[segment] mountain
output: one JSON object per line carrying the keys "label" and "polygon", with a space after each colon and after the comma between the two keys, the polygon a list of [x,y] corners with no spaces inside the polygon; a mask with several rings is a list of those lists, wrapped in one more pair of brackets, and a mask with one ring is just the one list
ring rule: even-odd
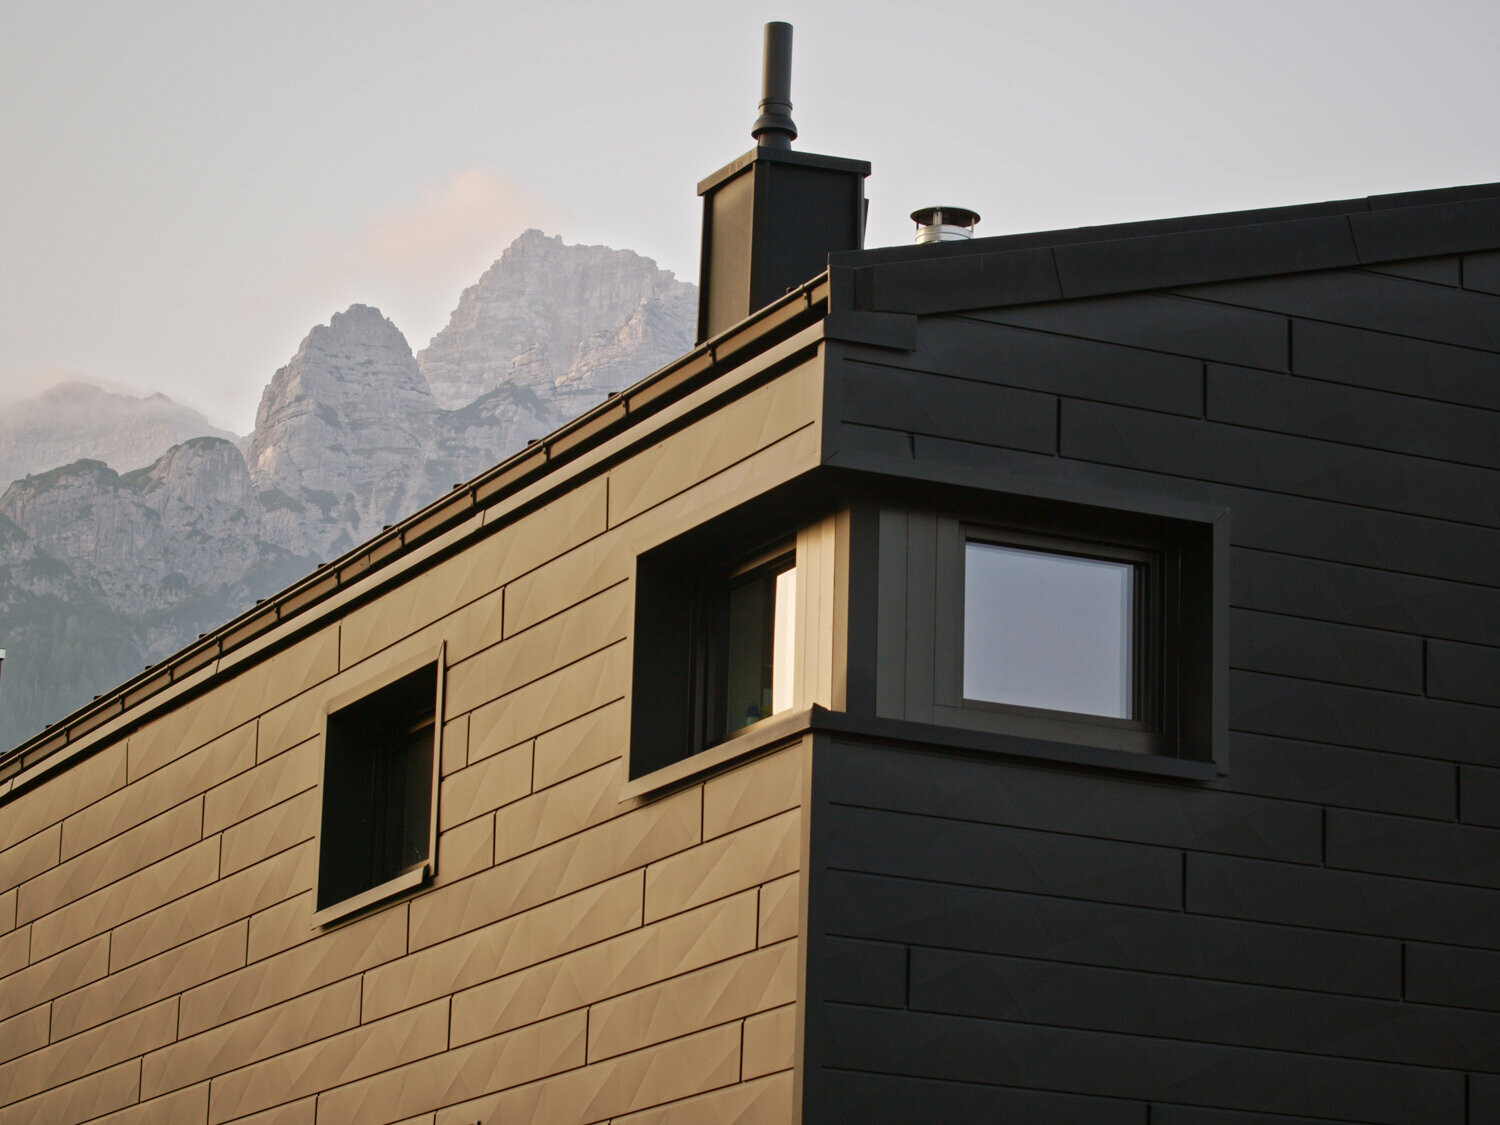
{"label": "mountain", "polygon": [[233,439],[233,435],[212,426],[201,414],[158,393],[143,397],[114,393],[82,381],[65,381],[36,395],[7,405],[0,417],[0,483],[85,458],[101,460],[121,472],[149,465],[169,447],[194,437],[211,436]]}
{"label": "mountain", "polygon": [[439,405],[454,410],[502,387],[533,392],[546,405],[554,425],[569,419],[610,392],[661,366],[691,345],[696,325],[696,289],[633,252],[600,246],[569,246],[536,230],[528,230],[462,295],[448,323],[416,359]]}
{"label": "mountain", "polygon": [[[0,646],[8,650],[0,702],[0,747],[9,746],[306,573],[365,539],[688,349],[693,341],[696,291],[636,254],[595,246],[574,246],[529,230],[462,297],[449,323],[417,357],[395,325],[374,308],[356,304],[313,329],[263,391],[254,431],[238,445],[218,435],[192,434],[138,468],[123,473],[96,436],[71,447],[85,458],[16,480],[0,497]],[[89,387],[65,401],[90,401]]]}

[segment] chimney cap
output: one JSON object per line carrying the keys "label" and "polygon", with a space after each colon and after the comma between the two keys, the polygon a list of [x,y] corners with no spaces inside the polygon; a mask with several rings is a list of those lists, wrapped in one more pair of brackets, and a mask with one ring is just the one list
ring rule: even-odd
{"label": "chimney cap", "polygon": [[912,212],[910,217],[918,226],[915,242],[921,244],[937,241],[954,241],[972,238],[974,225],[980,220],[979,214],[971,209],[949,205],[940,205],[920,208]]}

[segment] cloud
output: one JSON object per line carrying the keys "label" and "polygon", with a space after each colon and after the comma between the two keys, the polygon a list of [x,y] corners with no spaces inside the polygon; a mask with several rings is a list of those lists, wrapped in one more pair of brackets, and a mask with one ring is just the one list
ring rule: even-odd
{"label": "cloud", "polygon": [[571,223],[565,211],[530,193],[506,176],[485,169],[470,169],[453,174],[446,182],[425,187],[417,204],[372,219],[360,239],[358,251],[370,269],[410,277],[434,277],[451,272],[456,266],[483,259],[486,265],[521,232],[532,226],[554,233]]}
{"label": "cloud", "polygon": [[414,203],[370,218],[353,238],[316,245],[301,288],[312,305],[308,327],[356,301],[376,306],[398,326],[416,351],[445,324],[463,289],[475,283],[481,274],[520,233],[533,226],[555,235],[576,225],[570,213],[533,194],[504,174],[477,168],[457,172],[444,181],[425,186]]}

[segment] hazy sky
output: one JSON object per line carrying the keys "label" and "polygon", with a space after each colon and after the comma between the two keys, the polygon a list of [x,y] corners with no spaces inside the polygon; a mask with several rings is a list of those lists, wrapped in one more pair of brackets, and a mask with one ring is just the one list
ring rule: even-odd
{"label": "hazy sky", "polygon": [[325,3],[0,0],[0,397],[66,373],[184,400],[238,433],[250,429],[261,389],[312,326],[356,300],[381,307],[419,350],[444,323],[460,292],[526,227],[636,250],[694,280],[700,212],[695,182],[747,149],[759,91],[760,24],[782,18],[796,25],[792,94],[802,149],[871,160],[869,245],[908,241],[913,207],[946,201],[979,210],[989,235],[1500,180],[1495,107],[1500,103],[1500,5],[1491,0],[1315,0],[968,3],[674,3]]}

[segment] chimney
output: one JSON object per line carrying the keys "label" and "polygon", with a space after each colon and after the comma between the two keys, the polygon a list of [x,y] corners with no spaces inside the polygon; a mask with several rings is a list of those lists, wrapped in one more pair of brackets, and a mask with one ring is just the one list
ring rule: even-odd
{"label": "chimney", "polygon": [[829,253],[862,248],[866,213],[863,182],[871,170],[868,162],[793,151],[790,143],[799,135],[791,116],[790,84],[792,27],[777,21],[766,25],[762,96],[751,132],[757,146],[697,185],[704,202],[697,340],[701,344],[825,270]]}

